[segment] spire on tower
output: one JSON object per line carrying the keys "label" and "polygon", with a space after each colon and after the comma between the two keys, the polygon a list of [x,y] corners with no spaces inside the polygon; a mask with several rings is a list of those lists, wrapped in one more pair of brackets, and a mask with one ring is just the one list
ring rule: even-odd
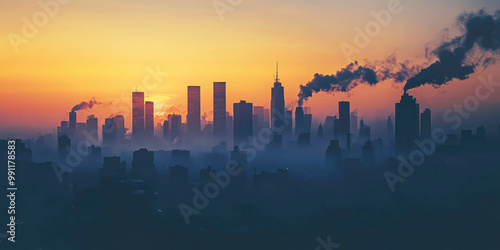
{"label": "spire on tower", "polygon": [[276,77],[275,82],[279,82],[278,71],[278,61],[276,64]]}

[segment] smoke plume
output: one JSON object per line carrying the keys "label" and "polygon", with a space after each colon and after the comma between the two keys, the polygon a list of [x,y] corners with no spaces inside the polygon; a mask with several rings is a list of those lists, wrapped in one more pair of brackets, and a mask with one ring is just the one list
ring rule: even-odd
{"label": "smoke plume", "polygon": [[87,101],[82,101],[82,102],[74,106],[71,111],[77,111],[81,110],[92,109],[94,105],[102,105],[103,103],[96,101],[96,100],[93,96],[92,99],[90,101],[86,102]]}
{"label": "smoke plume", "polygon": [[339,92],[348,92],[360,84],[368,84],[372,86],[380,82],[388,79],[392,79],[396,82],[404,82],[418,71],[418,66],[412,66],[406,61],[402,63],[398,63],[395,55],[394,54],[381,61],[372,62],[366,61],[365,65],[361,65],[356,61],[351,63],[334,74],[330,75],[324,75],[317,73],[313,76],[315,77],[305,85],[300,86],[298,105],[302,106],[303,102],[313,95],[313,93],[324,92],[332,93]]}
{"label": "smoke plume", "polygon": [[500,10],[494,15],[488,15],[483,9],[475,13],[465,13],[459,16],[457,20],[457,24],[462,34],[448,41],[442,43],[430,53],[439,59],[422,70],[406,82],[404,89],[407,90],[428,84],[438,87],[454,79],[464,80],[468,78],[470,74],[474,73],[477,66],[481,66],[485,68],[495,63],[495,58],[498,54],[500,46]]}

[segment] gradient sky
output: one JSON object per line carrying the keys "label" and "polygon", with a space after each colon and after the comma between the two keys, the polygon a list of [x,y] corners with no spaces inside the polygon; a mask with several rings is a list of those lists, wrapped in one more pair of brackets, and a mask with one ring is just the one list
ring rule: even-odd
{"label": "gradient sky", "polygon": [[[130,128],[130,106],[131,92],[142,84],[142,80],[148,73],[146,67],[158,67],[168,74],[155,89],[146,91],[146,100],[155,101],[156,111],[179,104],[186,108],[187,85],[200,85],[202,94],[202,113],[212,111],[212,81],[227,81],[227,108],[232,114],[232,103],[242,100],[269,107],[276,61],[280,61],[280,78],[285,87],[286,106],[296,105],[299,85],[308,83],[315,73],[332,74],[348,63],[338,46],[343,42],[353,44],[354,27],[363,27],[374,18],[368,12],[386,9],[388,0],[333,1],[329,0],[244,0],[230,12],[226,12],[222,22],[210,0],[110,0],[106,1],[88,0],[69,0],[38,32],[27,44],[20,44],[18,54],[8,40],[8,33],[22,34],[23,17],[30,19],[42,9],[37,1],[17,0],[1,1],[0,31],[5,37],[1,39],[0,80],[2,87],[0,105],[0,136],[13,135],[23,136],[41,132],[51,132],[67,114],[75,104],[95,97],[98,101],[113,104],[97,106],[92,111],[79,111],[78,120],[82,123],[87,115],[96,114],[102,123],[106,117],[116,113],[117,104]],[[401,60],[409,60],[419,63],[427,62],[424,56],[426,46],[437,43],[457,32],[454,24],[457,16],[464,11],[476,11],[482,8],[491,13],[500,7],[497,0],[465,1],[417,1],[401,0],[402,13],[392,16],[392,20],[368,46],[352,57],[356,60],[381,60],[394,53]],[[360,86],[347,94],[316,94],[304,105],[310,107],[316,121],[323,121],[326,115],[336,115],[338,100],[349,100],[359,116],[375,123],[378,118],[385,118],[394,112],[394,103],[399,100],[403,86],[386,81],[374,87]],[[411,91],[423,108],[431,107],[437,122],[441,112],[473,93],[478,77],[490,74],[500,82],[499,66],[495,65],[485,71],[479,70],[466,81],[454,81],[438,89],[427,86]],[[477,115],[500,109],[500,89],[489,99],[482,103]],[[492,120],[498,124],[500,116],[497,112]]]}

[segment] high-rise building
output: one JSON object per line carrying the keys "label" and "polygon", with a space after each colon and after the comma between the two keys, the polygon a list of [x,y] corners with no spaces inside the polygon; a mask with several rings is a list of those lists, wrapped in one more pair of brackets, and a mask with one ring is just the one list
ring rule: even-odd
{"label": "high-rise building", "polygon": [[421,124],[420,128],[421,130],[420,136],[421,134],[421,139],[427,139],[431,138],[431,110],[427,108],[421,113]]}
{"label": "high-rise building", "polygon": [[154,135],[154,103],[150,101],[146,101],[145,104],[145,136],[149,137],[153,137]]}
{"label": "high-rise building", "polygon": [[76,132],[77,120],[77,113],[75,111],[71,111],[69,114],[69,124],[68,133],[70,137],[75,136]]}
{"label": "high-rise building", "polygon": [[233,103],[234,123],[234,145],[237,146],[242,142],[248,139],[248,137],[251,137],[253,133],[253,121],[252,123],[253,115],[253,104],[242,100],[238,103]]}
{"label": "high-rise building", "polygon": [[86,121],[86,126],[87,136],[89,136],[92,138],[87,138],[87,141],[91,142],[97,142],[99,138],[98,133],[98,118],[97,118],[93,115],[89,115]]}
{"label": "high-rise building", "polygon": [[285,109],[284,88],[278,76],[278,64],[277,64],[275,80],[271,95],[271,127],[276,134],[277,131],[280,135],[285,123]]}
{"label": "high-rise building", "polygon": [[226,130],[226,82],[213,82],[213,103],[214,101],[213,108],[213,132],[215,136],[220,137],[224,137]]}
{"label": "high-rise building", "polygon": [[285,117],[287,122],[286,121],[284,132],[283,130],[283,135],[286,140],[290,140],[292,138],[293,132],[293,111],[288,109],[287,108]]}
{"label": "high-rise building", "polygon": [[116,128],[116,141],[117,143],[121,143],[125,142],[125,136],[126,132],[125,125],[124,117],[121,115],[116,115],[113,119],[114,124]]}
{"label": "high-rise building", "polygon": [[108,147],[115,145],[116,142],[117,132],[116,126],[114,118],[105,118],[105,123],[102,127],[102,134],[103,146]]}
{"label": "high-rise building", "polygon": [[334,122],[336,119],[336,117],[334,116],[328,116],[325,118],[324,129],[324,133],[327,139],[333,139],[334,137]]}
{"label": "high-rise building", "polygon": [[351,112],[350,123],[350,131],[354,134],[355,134],[357,130],[358,132],[358,118],[355,112]]}
{"label": "high-rise building", "polygon": [[302,107],[297,107],[295,110],[295,137],[299,136],[300,134],[305,132],[305,127],[304,112]]}
{"label": "high-rise building", "polygon": [[408,153],[415,148],[415,140],[419,139],[419,105],[414,97],[409,95],[405,92],[402,96],[400,102],[395,104],[395,145],[397,153]]}
{"label": "high-rise building", "polygon": [[256,115],[257,119],[257,120],[255,124],[257,125],[257,131],[265,126],[264,125],[264,107],[262,106],[254,106],[254,112],[253,110],[254,118]]}
{"label": "high-rise building", "polygon": [[182,116],[180,115],[174,114],[170,114],[169,116],[168,114],[168,119],[170,127],[170,139],[173,140],[181,134],[182,128]]}
{"label": "high-rise building", "polygon": [[350,103],[346,101],[342,101],[340,102],[339,103],[339,127],[340,125],[339,132],[342,139],[348,134],[350,133]]}
{"label": "high-rise building", "polygon": [[200,94],[200,86],[188,86],[188,110],[187,117],[188,135],[192,136],[195,135],[199,134],[201,130],[201,117]]}
{"label": "high-rise building", "polygon": [[132,92],[132,133],[133,139],[137,139],[143,136],[144,132],[145,120],[144,112],[145,114],[144,101],[144,92]]}

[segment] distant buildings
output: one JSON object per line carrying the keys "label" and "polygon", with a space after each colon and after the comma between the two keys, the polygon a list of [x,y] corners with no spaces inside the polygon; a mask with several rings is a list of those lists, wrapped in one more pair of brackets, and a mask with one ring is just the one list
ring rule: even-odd
{"label": "distant buildings", "polygon": [[302,107],[296,107],[295,112],[295,137],[298,137],[300,134],[305,132],[305,123],[304,112]]}

